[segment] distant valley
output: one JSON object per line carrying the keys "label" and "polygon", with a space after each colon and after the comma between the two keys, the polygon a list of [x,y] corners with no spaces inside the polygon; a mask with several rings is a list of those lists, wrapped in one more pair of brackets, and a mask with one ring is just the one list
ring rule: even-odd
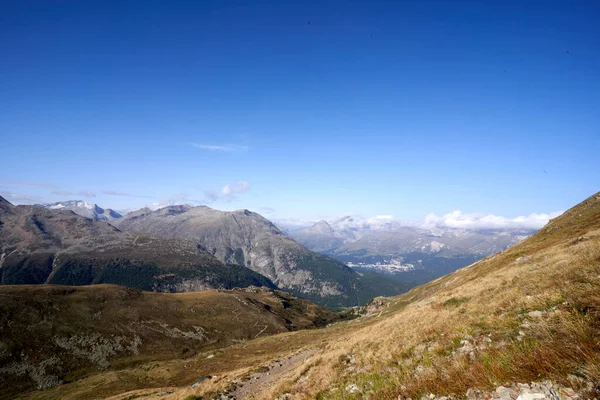
{"label": "distant valley", "polygon": [[506,249],[534,233],[535,229],[463,229],[402,223],[394,220],[365,219],[349,216],[331,222],[321,221],[309,227],[290,232],[290,236],[310,249],[335,258],[360,271],[371,270],[387,274],[401,280],[421,284],[446,274],[496,252]]}

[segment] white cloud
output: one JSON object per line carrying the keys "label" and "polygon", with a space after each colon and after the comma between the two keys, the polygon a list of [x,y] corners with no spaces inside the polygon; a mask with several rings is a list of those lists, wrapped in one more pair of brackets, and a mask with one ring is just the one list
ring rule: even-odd
{"label": "white cloud", "polygon": [[426,228],[440,227],[469,229],[473,230],[482,229],[540,229],[551,219],[561,215],[563,211],[548,213],[533,213],[527,216],[519,216],[515,218],[511,218],[489,214],[480,214],[476,213],[466,214],[458,210],[439,216],[433,213],[428,214],[423,222],[422,226]]}
{"label": "white cloud", "polygon": [[205,144],[191,143],[192,146],[198,148],[211,151],[230,152],[242,151],[246,151],[250,148],[248,146],[236,145],[227,144],[225,145],[215,145]]}
{"label": "white cloud", "polygon": [[250,190],[250,186],[248,182],[242,181],[230,185],[226,185],[221,188],[221,198],[228,201],[236,199],[239,195],[246,192]]}
{"label": "white cloud", "polygon": [[370,218],[365,221],[367,225],[373,229],[383,228],[388,225],[395,222],[393,215],[377,215],[375,216]]}
{"label": "white cloud", "polygon": [[229,184],[222,186],[219,190],[209,189],[205,189],[200,185],[195,185],[194,188],[198,190],[203,190],[204,200],[205,203],[210,203],[215,202],[219,200],[227,201],[227,202],[235,200],[242,194],[250,190],[250,186],[248,182],[244,181],[239,181],[233,184]]}

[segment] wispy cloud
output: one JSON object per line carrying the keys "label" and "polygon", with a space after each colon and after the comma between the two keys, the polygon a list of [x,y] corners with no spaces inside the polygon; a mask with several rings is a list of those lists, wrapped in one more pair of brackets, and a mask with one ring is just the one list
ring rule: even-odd
{"label": "wispy cloud", "polygon": [[116,191],[112,190],[107,190],[109,191],[102,191],[101,193],[105,195],[114,196],[129,197],[138,198],[142,198],[151,199],[155,197],[147,196],[137,195],[125,192]]}
{"label": "wispy cloud", "polygon": [[275,223],[276,226],[283,230],[288,231],[294,231],[299,229],[308,227],[316,223],[316,220],[307,220],[291,218],[278,218],[270,220]]}
{"label": "wispy cloud", "polygon": [[205,198],[210,201],[215,201],[219,199],[219,194],[217,191],[213,190],[205,190],[204,193]]}
{"label": "wispy cloud", "polygon": [[59,189],[56,185],[48,183],[35,183],[19,181],[14,181],[10,180],[8,181],[1,181],[0,184],[13,186],[28,187],[34,188],[55,189]]}
{"label": "wispy cloud", "polygon": [[28,195],[26,194],[16,193],[5,191],[1,191],[0,195],[12,203],[27,204],[43,204],[48,202],[41,197]]}
{"label": "wispy cloud", "polygon": [[260,207],[259,209],[262,213],[267,214],[273,214],[277,211],[275,209],[271,207],[266,207]]}
{"label": "wispy cloud", "polygon": [[81,191],[75,192],[63,190],[56,190],[52,192],[52,194],[64,196],[81,196],[89,198],[93,198],[96,197],[95,193],[88,191]]}
{"label": "wispy cloud", "polygon": [[[204,198],[204,202],[207,203],[215,202],[219,200],[228,201],[226,202],[232,201],[236,199],[241,195],[249,191],[250,187],[249,183],[245,181],[239,181],[233,184],[229,184],[222,186],[219,190],[207,189],[203,190]],[[195,188],[201,190],[203,188],[199,185],[196,185]]]}
{"label": "wispy cloud", "polygon": [[59,186],[49,183],[30,182],[8,180],[8,181],[0,181],[0,187],[5,187],[14,186],[41,189],[47,189],[52,191],[51,193],[55,195],[66,196],[81,196],[85,197],[90,198],[96,197],[96,194],[88,190],[72,191],[61,189]]}
{"label": "wispy cloud", "polygon": [[195,143],[191,143],[192,146],[197,148],[211,151],[230,152],[245,151],[249,150],[249,146],[237,145],[227,144],[223,145],[201,144]]}

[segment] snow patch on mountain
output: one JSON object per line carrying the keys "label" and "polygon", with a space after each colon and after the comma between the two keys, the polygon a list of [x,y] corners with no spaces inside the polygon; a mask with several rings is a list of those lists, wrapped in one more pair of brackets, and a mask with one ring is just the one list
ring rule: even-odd
{"label": "snow patch on mountain", "polygon": [[123,217],[120,213],[110,209],[103,209],[95,204],[91,204],[80,200],[71,200],[48,204],[39,204],[35,206],[56,210],[69,210],[81,216],[95,220],[104,221],[110,221]]}

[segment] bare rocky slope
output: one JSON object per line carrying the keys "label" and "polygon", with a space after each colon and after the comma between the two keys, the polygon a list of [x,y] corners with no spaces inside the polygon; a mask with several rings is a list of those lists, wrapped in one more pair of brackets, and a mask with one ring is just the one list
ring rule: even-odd
{"label": "bare rocky slope", "polygon": [[[247,267],[269,278],[281,288],[328,306],[351,305],[361,304],[378,294],[382,284],[389,286],[388,282],[369,281],[342,263],[329,257],[310,251],[283,233],[272,223],[257,213],[246,210],[240,210],[232,212],[219,211],[205,206],[198,207],[184,206],[170,206],[154,211],[144,209],[127,214],[123,218],[112,222],[120,229],[129,232],[138,232],[166,238],[180,238],[196,242],[209,253],[223,262]],[[397,293],[405,290],[405,286],[395,282]]]}
{"label": "bare rocky slope", "polygon": [[235,265],[225,265],[192,242],[176,239],[164,239],[122,232],[108,223],[82,217],[70,211],[48,209],[32,206],[14,206],[0,196],[0,284],[38,284],[47,283],[77,285],[108,283],[120,284],[144,290],[165,291],[192,291],[213,288],[230,288],[250,285],[276,287],[269,279],[247,268]]}

